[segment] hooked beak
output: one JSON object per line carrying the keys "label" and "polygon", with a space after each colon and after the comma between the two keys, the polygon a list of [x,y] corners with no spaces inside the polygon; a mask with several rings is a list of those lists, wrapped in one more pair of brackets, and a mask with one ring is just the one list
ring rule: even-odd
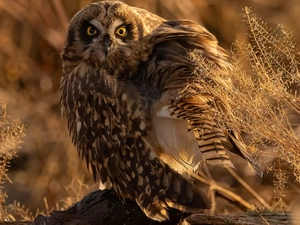
{"label": "hooked beak", "polygon": [[111,44],[111,40],[109,36],[107,35],[105,36],[104,36],[103,40],[104,52],[106,57],[107,57],[109,49]]}

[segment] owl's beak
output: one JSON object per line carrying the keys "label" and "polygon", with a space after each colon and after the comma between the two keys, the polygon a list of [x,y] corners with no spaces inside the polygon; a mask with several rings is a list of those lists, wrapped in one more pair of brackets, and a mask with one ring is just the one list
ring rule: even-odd
{"label": "owl's beak", "polygon": [[106,37],[105,35],[103,39],[104,51],[106,57],[107,57],[109,49],[111,44],[111,40],[109,36],[107,34]]}

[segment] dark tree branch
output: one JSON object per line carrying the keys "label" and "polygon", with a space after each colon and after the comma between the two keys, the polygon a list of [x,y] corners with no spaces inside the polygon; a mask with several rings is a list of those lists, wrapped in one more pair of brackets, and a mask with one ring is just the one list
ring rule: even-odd
{"label": "dark tree branch", "polygon": [[[162,223],[156,222],[148,219],[140,209],[136,203],[128,200],[123,201],[118,198],[113,190],[108,190],[100,191],[100,190],[91,193],[82,200],[78,202],[65,211],[53,211],[50,216],[45,216],[39,215],[32,223],[32,225],[95,225],[123,225],[127,224],[134,225],[177,225],[184,217],[191,225],[264,225],[268,224],[273,225],[282,224],[300,224],[300,217],[292,217],[290,213],[265,213],[260,215],[256,214],[245,213],[225,215],[221,215],[195,214],[190,216],[187,214],[183,214],[176,210],[170,210],[170,220]],[[30,222],[0,222],[0,225],[24,225],[30,224]]]}
{"label": "dark tree branch", "polygon": [[163,223],[159,223],[148,219],[135,202],[127,200],[123,201],[119,199],[114,191],[111,188],[110,190],[96,191],[89,194],[82,200],[78,202],[65,211],[53,211],[49,217],[40,215],[35,220],[32,225],[57,225],[61,224],[66,225],[86,225],[91,224],[105,225],[122,225],[127,224],[134,225],[149,224],[153,225],[157,224],[164,225],[170,225],[178,223],[182,216],[187,216],[176,210],[172,210],[170,216],[170,220]]}

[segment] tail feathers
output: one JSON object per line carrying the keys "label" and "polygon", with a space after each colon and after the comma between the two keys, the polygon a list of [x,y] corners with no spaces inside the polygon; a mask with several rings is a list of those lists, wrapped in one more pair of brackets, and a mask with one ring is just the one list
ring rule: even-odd
{"label": "tail feathers", "polygon": [[206,196],[203,191],[192,183],[193,180],[186,173],[180,174],[178,173],[167,164],[160,160],[156,154],[148,145],[142,136],[127,138],[127,144],[119,156],[111,164],[108,158],[108,164],[119,166],[119,172],[111,173],[114,177],[112,181],[114,189],[118,195],[124,198],[129,198],[134,199],[144,213],[153,220],[162,221],[168,220],[168,208],[174,208],[186,213],[199,212],[201,210],[209,208],[210,204]]}
{"label": "tail feathers", "polygon": [[201,189],[190,182],[188,176],[180,175],[168,167],[167,177],[168,177],[169,186],[166,192],[166,202],[169,207],[175,208],[181,211],[191,213],[198,213],[206,209],[210,208],[210,204],[207,197]]}
{"label": "tail feathers", "polygon": [[233,131],[233,134],[229,134],[229,136],[228,136],[232,143],[234,147],[234,151],[233,152],[241,156],[246,159],[249,163],[249,164],[261,177],[263,174],[263,172],[261,167],[253,158],[248,152],[246,149],[246,147],[243,141],[240,140],[240,136],[234,133]]}
{"label": "tail feathers", "polygon": [[[144,193],[140,193],[138,197],[138,198],[135,199],[136,202],[144,213],[145,213],[146,216],[154,220],[159,221],[164,221],[169,219],[168,210],[167,211],[168,206],[164,200],[159,199],[159,196],[148,196]],[[153,197],[153,199],[150,199],[150,197]]]}
{"label": "tail feathers", "polygon": [[161,178],[159,187],[151,186],[151,191],[138,193],[135,200],[145,214],[150,218],[154,220],[160,221],[164,221],[169,219],[168,208],[173,208],[186,213],[199,213],[206,209],[210,208],[210,204],[208,198],[200,188],[191,183],[185,178],[170,168],[165,164],[165,170]]}
{"label": "tail feathers", "polygon": [[211,127],[210,129],[204,129],[202,130],[198,129],[194,129],[194,134],[196,138],[198,144],[199,150],[200,150],[205,161],[212,165],[217,165],[228,166],[234,168],[234,166],[226,152],[227,149],[225,148],[224,143],[228,142],[228,141],[224,134],[220,131]]}
{"label": "tail feathers", "polygon": [[156,157],[152,159],[149,158],[145,161],[142,173],[139,175],[143,182],[138,182],[135,194],[135,200],[145,214],[153,220],[162,221],[168,220],[168,208],[174,208],[187,213],[198,213],[206,209],[210,208],[210,204],[208,198],[200,188],[194,185],[187,175],[178,173],[171,168]]}
{"label": "tail feathers", "polygon": [[246,159],[254,170],[262,177],[262,170],[260,166],[253,158],[247,150],[245,145],[242,139],[239,134],[233,131],[226,135],[216,128],[212,127],[209,129],[205,129],[201,130],[197,129],[194,129],[194,133],[198,143],[199,148],[205,161],[212,165],[220,165],[225,167],[227,166],[235,168],[230,159],[227,153],[228,150]]}

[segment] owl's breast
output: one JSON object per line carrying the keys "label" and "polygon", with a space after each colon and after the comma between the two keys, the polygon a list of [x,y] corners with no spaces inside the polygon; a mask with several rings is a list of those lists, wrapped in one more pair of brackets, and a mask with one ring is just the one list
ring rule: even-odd
{"label": "owl's breast", "polygon": [[83,73],[82,69],[78,68],[70,74],[63,77],[61,84],[61,104],[62,110],[68,121],[68,126],[73,142],[76,146],[80,155],[86,158],[87,163],[91,165],[94,175],[99,174],[102,181],[107,182],[108,176],[113,177],[121,171],[116,170],[116,165],[119,159],[121,151],[126,144],[128,139],[141,136],[145,136],[150,127],[150,122],[144,97],[134,84],[119,80],[116,76],[111,76],[107,70],[95,68],[90,68]]}

